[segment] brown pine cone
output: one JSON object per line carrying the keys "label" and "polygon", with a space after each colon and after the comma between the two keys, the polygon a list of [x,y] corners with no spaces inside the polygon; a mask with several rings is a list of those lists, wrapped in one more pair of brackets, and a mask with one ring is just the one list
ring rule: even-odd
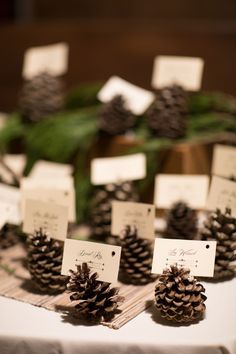
{"label": "brown pine cone", "polygon": [[16,244],[20,241],[18,231],[18,227],[7,223],[7,224],[4,225],[0,231],[0,249],[6,249]]}

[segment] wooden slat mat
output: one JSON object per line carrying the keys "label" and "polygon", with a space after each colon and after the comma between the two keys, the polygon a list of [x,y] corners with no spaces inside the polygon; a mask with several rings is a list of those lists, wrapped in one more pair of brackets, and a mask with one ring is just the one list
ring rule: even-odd
{"label": "wooden slat mat", "polygon": [[[69,299],[69,295],[65,293],[58,295],[43,295],[35,292],[30,281],[30,276],[24,265],[26,252],[21,245],[17,245],[9,249],[0,252],[0,295],[26,302],[36,306],[42,307],[50,310],[62,312],[67,315],[67,320],[73,317],[73,307]],[[118,308],[122,311],[117,314],[111,322],[102,322],[102,324],[109,327],[109,328],[118,329],[147,308],[151,303],[154,297],[154,290],[155,284],[152,283],[144,286],[138,286],[119,284],[120,290],[119,294],[125,297],[125,302]],[[74,318],[73,323],[76,322]]]}

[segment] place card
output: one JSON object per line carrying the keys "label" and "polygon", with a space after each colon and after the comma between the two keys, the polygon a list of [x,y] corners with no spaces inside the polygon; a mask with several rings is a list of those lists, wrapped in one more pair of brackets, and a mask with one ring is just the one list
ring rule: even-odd
{"label": "place card", "polygon": [[32,178],[30,177],[21,179],[21,197],[22,215],[24,215],[25,205],[25,201],[28,199],[40,200],[41,201],[50,202],[67,207],[69,209],[68,213],[68,217],[70,222],[76,222],[76,210],[75,195],[75,191],[73,183],[73,178],[70,176],[63,176],[65,177],[49,178],[36,177]]}
{"label": "place card", "polygon": [[23,223],[23,231],[27,233],[33,233],[41,228],[45,232],[47,232],[50,237],[55,239],[64,241],[67,235],[68,221],[68,208],[63,206],[57,205],[53,203],[49,202],[44,202],[36,200],[27,199],[25,203],[25,211]]}
{"label": "place card", "polygon": [[198,91],[201,87],[202,76],[203,72],[204,62],[202,58],[194,57],[170,56],[157,56],[154,61],[154,64],[152,80],[152,86],[158,89],[175,84],[179,85],[190,91]]}
{"label": "place card", "polygon": [[83,262],[87,263],[92,272],[98,272],[98,280],[111,283],[117,281],[119,269],[121,251],[121,247],[99,243],[78,240],[70,239],[66,239],[65,241],[63,259],[62,265],[62,269],[61,273],[64,275],[68,275],[70,270],[76,270],[76,265],[82,264]]}
{"label": "place card", "polygon": [[155,196],[154,194],[155,205],[159,208],[167,209],[171,207],[173,203],[180,201],[180,200],[185,202],[191,207],[195,209],[200,209],[205,207],[207,196],[209,184],[209,177],[206,175],[180,175],[160,174],[156,176],[155,183]]}
{"label": "place card", "polygon": [[216,247],[216,241],[206,241],[190,240],[168,239],[156,238],[155,241],[152,268],[152,273],[161,274],[165,268],[171,265],[177,265],[180,267],[189,268],[191,272],[191,275],[196,276],[212,277],[214,274],[214,270]]}
{"label": "place card", "polygon": [[46,72],[54,76],[58,76],[63,75],[67,71],[68,63],[68,57],[69,47],[67,43],[59,43],[51,45],[37,47],[33,47],[26,50],[24,57],[23,70],[22,74],[24,78],[28,80],[41,73]]}
{"label": "place card", "polygon": [[216,209],[220,209],[223,213],[224,212],[226,208],[230,208],[232,216],[236,217],[236,183],[233,181],[228,180],[217,176],[213,176],[207,201],[206,209],[212,211]]}
{"label": "place card", "polygon": [[97,158],[92,160],[91,165],[91,180],[92,184],[97,185],[103,185],[109,183],[115,183],[123,181],[136,180],[145,178],[146,174],[146,156],[141,153],[129,155],[116,157],[102,158]]}
{"label": "place card", "polygon": [[36,178],[47,177],[58,177],[71,176],[73,171],[73,169],[71,165],[41,160],[38,160],[34,165],[31,171],[29,176],[33,178],[38,177]]}
{"label": "place card", "polygon": [[236,177],[236,147],[217,144],[215,145],[214,146],[213,156],[212,169],[212,174],[228,178],[235,177]]}
{"label": "place card", "polygon": [[2,221],[0,221],[0,226],[2,227],[6,222],[11,223],[15,225],[19,225],[20,224],[22,220],[20,210],[20,191],[18,188],[10,186],[5,185],[0,183],[0,217]]}
{"label": "place card", "polygon": [[151,92],[130,83],[117,76],[112,76],[105,84],[101,89],[98,94],[98,98],[101,102],[105,103],[111,100],[117,95],[122,95],[125,100],[126,107],[131,110],[134,114],[139,115],[143,114],[155,99],[155,95]]}
{"label": "place card", "polygon": [[7,167],[9,167],[14,174],[19,178],[21,178],[23,174],[24,168],[25,170],[26,160],[26,156],[22,154],[5,154],[2,158],[4,164],[0,163],[0,175],[5,182],[10,184],[14,184],[14,179],[11,172],[9,171]]}
{"label": "place card", "polygon": [[112,203],[112,224],[111,231],[112,235],[119,236],[122,231],[126,225],[136,226],[138,232],[138,236],[142,238],[149,239],[153,240],[155,236],[154,230],[155,210],[155,205],[149,204],[130,202],[114,201]]}

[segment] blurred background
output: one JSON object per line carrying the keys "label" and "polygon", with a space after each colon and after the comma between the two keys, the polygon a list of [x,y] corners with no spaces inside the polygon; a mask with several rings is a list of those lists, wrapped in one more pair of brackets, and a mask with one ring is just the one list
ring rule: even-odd
{"label": "blurred background", "polygon": [[64,40],[70,44],[69,70],[66,76],[66,82],[69,89],[80,83],[105,80],[114,74],[143,87],[150,88],[150,83],[154,56],[159,54],[197,56],[203,57],[205,61],[205,70],[203,78],[203,89],[208,90],[222,91],[232,94],[236,94],[236,82],[234,73],[236,60],[236,0],[230,0],[223,1],[217,0],[94,0],[0,0],[0,111],[10,111],[16,107],[17,93],[22,83],[21,72],[24,52],[28,47],[49,44]]}

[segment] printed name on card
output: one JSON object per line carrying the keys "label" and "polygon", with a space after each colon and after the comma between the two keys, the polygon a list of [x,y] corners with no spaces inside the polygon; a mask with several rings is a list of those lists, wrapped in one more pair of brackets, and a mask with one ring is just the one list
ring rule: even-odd
{"label": "printed name on card", "polygon": [[58,76],[66,73],[68,65],[68,56],[69,48],[67,43],[59,43],[51,45],[37,47],[33,47],[26,50],[24,57],[23,70],[22,74],[24,78],[28,80],[41,73],[46,72],[54,76]]}
{"label": "printed name on card", "polygon": [[73,170],[71,165],[52,162],[41,160],[40,160],[35,163],[30,173],[30,177],[34,178],[35,177],[41,178],[42,177],[61,177],[68,176],[72,175]]}
{"label": "printed name on card", "polygon": [[103,185],[109,183],[115,183],[124,181],[137,180],[145,178],[146,174],[146,156],[141,153],[124,156],[107,158],[97,158],[92,160],[91,167],[91,180],[92,184],[97,185]]}
{"label": "printed name on card", "polygon": [[0,212],[1,218],[0,225],[1,227],[7,222],[17,225],[21,223],[22,217],[21,219],[20,206],[20,192],[19,188],[14,187],[5,185],[4,184],[0,184]]}
{"label": "printed name on card", "polygon": [[187,90],[192,91],[198,91],[201,87],[202,76],[203,72],[204,62],[202,58],[192,57],[168,56],[157,56],[154,61],[154,64],[152,80],[152,86],[159,89],[170,85],[177,84],[183,87]]}
{"label": "printed name on card", "polygon": [[212,167],[212,174],[228,178],[235,177],[236,177],[236,147],[217,144],[215,145],[214,146],[213,158]]}
{"label": "printed name on card", "polygon": [[41,229],[45,232],[52,238],[64,241],[67,235],[68,221],[68,208],[48,202],[44,202],[36,200],[27,199],[25,205],[25,211],[23,223],[23,231],[27,233],[32,233],[37,230]]}
{"label": "printed name on card", "polygon": [[131,110],[134,114],[139,115],[143,114],[155,99],[155,95],[151,92],[130,83],[117,76],[112,76],[105,84],[99,92],[98,94],[98,98],[101,102],[105,103],[110,101],[117,95],[122,95],[125,100],[126,107]]}
{"label": "printed name on card", "polygon": [[155,197],[154,195],[155,205],[159,208],[170,208],[172,204],[181,200],[189,204],[189,206],[196,209],[200,209],[205,207],[206,203],[207,196],[209,184],[209,177],[206,175],[174,175],[160,174],[156,176],[155,183]]}
{"label": "printed name on card", "polygon": [[154,240],[154,230],[155,210],[155,206],[151,204],[147,204],[131,202],[112,201],[112,225],[111,229],[112,235],[119,236],[122,231],[126,225],[135,226],[137,229],[139,237]]}
{"label": "printed name on card", "polygon": [[192,276],[197,276],[212,277],[214,273],[214,269],[216,248],[216,241],[208,241],[186,240],[168,239],[156,238],[155,241],[152,268],[152,273],[162,274],[163,270],[171,265],[177,265],[180,267],[189,268]]}
{"label": "printed name on card", "polygon": [[213,176],[207,201],[207,205],[206,206],[207,210],[212,210],[212,211],[218,208],[219,209],[223,212],[224,212],[226,208],[230,208],[232,216],[236,217],[236,183],[235,181],[231,181],[217,176]]}
{"label": "printed name on card", "polygon": [[69,239],[66,239],[65,242],[61,274],[65,275],[69,275],[69,270],[76,270],[76,265],[79,265],[83,263],[87,263],[92,272],[97,272],[99,280],[111,283],[117,281],[119,269],[121,251],[121,247],[117,246],[110,245],[92,242]]}

